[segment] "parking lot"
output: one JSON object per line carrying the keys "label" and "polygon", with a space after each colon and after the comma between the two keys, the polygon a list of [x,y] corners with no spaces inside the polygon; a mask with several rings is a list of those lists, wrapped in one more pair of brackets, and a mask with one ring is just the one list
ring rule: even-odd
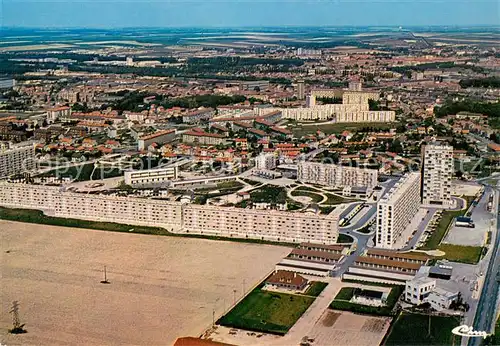
{"label": "parking lot", "polygon": [[468,246],[481,246],[485,244],[486,234],[492,226],[493,218],[495,217],[491,212],[487,210],[488,199],[492,192],[491,189],[487,189],[479,202],[473,209],[470,217],[474,221],[475,227],[473,228],[452,226],[449,231],[444,240],[445,243]]}

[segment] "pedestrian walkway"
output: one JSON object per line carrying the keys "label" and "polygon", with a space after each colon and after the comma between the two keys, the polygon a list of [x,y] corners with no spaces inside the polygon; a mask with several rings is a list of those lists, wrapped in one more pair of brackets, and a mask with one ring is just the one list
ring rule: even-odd
{"label": "pedestrian walkway", "polygon": [[313,328],[316,323],[321,317],[324,312],[329,306],[342,286],[342,284],[339,279],[331,278],[328,285],[308,309],[294,325],[284,337],[278,340],[273,340],[272,345],[281,345],[285,346],[294,345],[299,345],[303,337],[307,335]]}

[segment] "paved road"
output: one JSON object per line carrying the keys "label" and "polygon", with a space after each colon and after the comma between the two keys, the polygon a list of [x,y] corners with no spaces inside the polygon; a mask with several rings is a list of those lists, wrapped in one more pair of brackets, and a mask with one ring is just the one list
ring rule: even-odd
{"label": "paved road", "polygon": [[[496,228],[497,230],[491,251],[491,257],[485,276],[483,287],[478,305],[477,306],[476,313],[473,325],[474,330],[491,332],[497,317],[498,299],[500,291],[499,292],[500,264],[500,215],[497,215],[497,220]],[[477,346],[481,345],[481,338],[470,338],[468,345],[471,346]],[[495,188],[496,195],[495,202],[495,211],[498,212],[498,196],[500,189]]]}

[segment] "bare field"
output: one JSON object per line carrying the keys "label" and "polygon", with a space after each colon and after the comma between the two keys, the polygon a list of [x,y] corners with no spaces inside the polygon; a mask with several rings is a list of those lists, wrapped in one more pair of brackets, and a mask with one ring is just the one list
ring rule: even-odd
{"label": "bare field", "polygon": [[387,317],[375,317],[364,315],[359,315],[343,311],[336,311],[327,309],[319,321],[316,324],[308,336],[314,339],[313,346],[348,345],[367,346],[378,345],[381,343],[390,325],[391,318]]}
{"label": "bare field", "polygon": [[[274,264],[289,252],[289,248],[284,247],[193,239],[117,233],[9,222],[0,220],[1,282],[0,342],[8,345],[21,344],[53,345],[72,344],[101,345],[169,345],[179,336],[199,336],[212,322],[212,313],[214,309],[216,319],[233,304],[233,299],[241,297],[244,284],[246,292],[274,268]],[[27,334],[9,335],[6,330],[12,326],[12,317],[8,312],[13,300],[19,300],[21,322],[26,324]],[[103,265],[107,266],[109,285],[101,284]]]}
{"label": "bare field", "polygon": [[17,46],[10,46],[2,47],[1,46],[0,51],[6,52],[25,51],[40,50],[57,49],[70,48],[74,46],[67,44],[59,44],[55,43],[53,44],[40,44]]}

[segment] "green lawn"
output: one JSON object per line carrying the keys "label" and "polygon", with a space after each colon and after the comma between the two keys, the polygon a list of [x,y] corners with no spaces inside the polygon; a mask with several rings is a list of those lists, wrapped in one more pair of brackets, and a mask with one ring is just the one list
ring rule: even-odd
{"label": "green lawn", "polygon": [[500,316],[496,322],[494,334],[490,336],[485,340],[484,345],[500,345]]}
{"label": "green lawn", "polygon": [[323,199],[323,197],[317,193],[306,191],[295,190],[291,192],[291,195],[296,197],[298,196],[309,197],[313,203],[318,203],[322,201]]}
{"label": "green lawn", "polygon": [[456,217],[464,215],[468,207],[472,201],[472,197],[468,196],[464,196],[467,202],[467,207],[462,210],[458,211],[443,211],[441,218],[437,226],[435,231],[431,234],[426,243],[421,249],[426,250],[430,250],[437,249],[442,240],[445,236],[449,226],[453,221]]}
{"label": "green lawn", "polygon": [[337,239],[337,243],[351,243],[355,240],[350,236],[345,234],[339,234],[338,238]]}
{"label": "green lawn", "polygon": [[258,181],[253,180],[245,178],[240,178],[241,180],[250,185],[254,186],[258,186],[264,184]]}
{"label": "green lawn", "polygon": [[309,124],[298,124],[298,126],[292,129],[293,135],[296,137],[301,137],[305,135],[312,134],[319,130],[323,132],[328,135],[334,133],[339,133],[346,130],[351,131],[358,131],[364,129],[376,130],[374,129],[386,130],[397,127],[398,123],[336,123],[330,123],[332,124],[316,125],[305,126]]}
{"label": "green lawn", "polygon": [[[401,313],[393,325],[385,342],[385,345],[453,345],[453,335],[451,332],[452,329],[461,324],[459,318],[453,317],[431,316],[417,314]],[[458,336],[455,345],[460,343]],[[430,324],[430,334],[429,331],[429,317],[431,321]]]}
{"label": "green lawn", "polygon": [[330,305],[330,309],[349,311],[356,313],[383,316],[391,316],[393,313],[393,309],[399,298],[404,290],[404,286],[393,286],[387,298],[386,304],[385,306],[377,307],[352,303],[348,301],[353,297],[355,292],[356,288],[350,287],[345,287],[341,289]]}
{"label": "green lawn", "polygon": [[346,203],[354,202],[356,201],[355,199],[351,199],[345,198],[332,194],[328,193],[324,193],[327,198],[327,200],[322,204],[327,205],[332,205]]}
{"label": "green lawn", "polygon": [[357,230],[357,232],[359,232],[365,234],[369,234],[371,232],[370,227],[370,225],[369,225],[367,226],[366,226],[362,228]]}
{"label": "green lawn", "polygon": [[48,177],[52,176],[65,178],[69,178],[73,180],[80,181],[94,180],[103,179],[121,176],[124,175],[122,171],[116,168],[96,168],[94,172],[94,163],[89,163],[76,166],[72,166],[55,169],[39,176],[41,177]]}
{"label": "green lawn", "polygon": [[466,246],[447,244],[441,244],[438,249],[447,253],[442,257],[450,261],[457,262],[472,264],[476,264],[479,262],[481,255],[483,251],[483,247],[475,246]]}
{"label": "green lawn", "polygon": [[334,299],[337,300],[349,301],[353,297],[355,289],[354,287],[343,287],[335,297]]}
{"label": "green lawn", "polygon": [[350,279],[342,279],[341,282],[354,283],[361,284],[366,286],[370,286],[389,287],[393,287],[396,286],[392,284],[382,283],[373,282],[360,280]]}
{"label": "green lawn", "polygon": [[315,298],[301,295],[291,295],[287,294],[263,291],[260,285],[244,298],[241,302],[225,315],[217,321],[218,324],[229,327],[255,331],[271,333],[283,335],[291,328],[313,302]]}
{"label": "green lawn", "polygon": [[292,199],[287,197],[286,201],[287,203],[287,210],[291,211],[298,210],[304,208],[304,205]]}
{"label": "green lawn", "polygon": [[323,290],[325,289],[328,284],[328,283],[323,282],[319,282],[313,281],[310,286],[305,293],[305,295],[312,296],[316,297],[320,295]]}
{"label": "green lawn", "polygon": [[297,187],[295,191],[302,191],[317,192],[321,192],[320,189],[315,188],[307,186],[300,186],[298,187]]}
{"label": "green lawn", "polygon": [[250,192],[250,195],[252,202],[257,202],[272,203],[281,204],[286,202],[287,196],[286,189],[283,187],[267,185]]}
{"label": "green lawn", "polygon": [[43,224],[58,226],[71,227],[119,232],[129,232],[131,229],[133,233],[137,233],[161,235],[166,235],[171,234],[166,229],[158,227],[152,227],[129,225],[106,222],[88,221],[84,220],[45,216],[42,211],[23,209],[13,209],[0,207],[0,219],[30,223]]}
{"label": "green lawn", "polygon": [[220,189],[228,189],[239,188],[243,187],[243,184],[241,182],[237,181],[228,181],[226,182],[222,182],[217,184],[217,188]]}
{"label": "green lawn", "polygon": [[330,214],[334,209],[335,211],[335,207],[333,206],[324,206],[320,205],[320,210],[321,214]]}

